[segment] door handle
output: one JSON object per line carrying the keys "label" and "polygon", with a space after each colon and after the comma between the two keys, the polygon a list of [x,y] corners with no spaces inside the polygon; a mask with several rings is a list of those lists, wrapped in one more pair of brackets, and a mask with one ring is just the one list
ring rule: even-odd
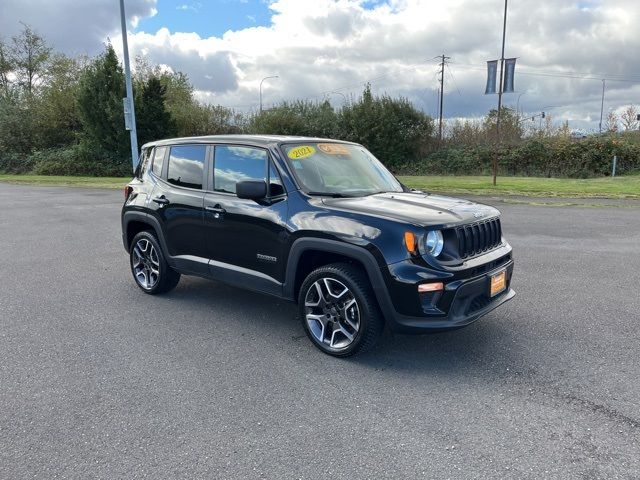
{"label": "door handle", "polygon": [[161,205],[165,205],[170,203],[170,201],[163,196],[159,196],[161,197],[156,197],[152,198],[152,201],[157,203]]}
{"label": "door handle", "polygon": [[226,212],[226,210],[218,204],[214,205],[216,206],[207,206],[204,208],[208,211],[216,213],[221,214]]}

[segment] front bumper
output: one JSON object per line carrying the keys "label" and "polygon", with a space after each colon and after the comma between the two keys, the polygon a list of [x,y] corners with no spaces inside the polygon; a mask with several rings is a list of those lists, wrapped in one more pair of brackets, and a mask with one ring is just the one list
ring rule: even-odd
{"label": "front bumper", "polygon": [[[511,299],[515,296],[515,291],[510,287],[514,264],[513,259],[495,269],[472,278],[456,280],[445,285],[445,295],[451,297],[446,313],[439,314],[428,314],[417,316],[407,315],[397,312],[394,308],[393,312],[385,312],[385,316],[392,330],[401,333],[412,333],[416,334],[450,330],[467,326]],[[507,281],[506,290],[492,298],[488,295],[490,276],[502,270],[507,270]]]}

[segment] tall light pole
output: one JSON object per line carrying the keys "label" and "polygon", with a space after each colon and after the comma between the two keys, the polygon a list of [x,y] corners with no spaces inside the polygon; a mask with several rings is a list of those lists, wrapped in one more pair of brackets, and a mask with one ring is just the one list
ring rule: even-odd
{"label": "tall light pole", "polygon": [[279,78],[279,76],[275,75],[273,76],[269,76],[262,78],[259,89],[260,99],[259,110],[260,114],[261,114],[263,110],[262,103],[262,85],[265,80],[275,78]]}
{"label": "tall light pole", "polygon": [[130,139],[132,158],[132,165],[134,172],[136,168],[138,157],[138,149],[135,110],[130,68],[127,35],[124,0],[120,0],[120,9],[124,60],[126,93],[127,97],[123,99],[125,120],[125,129],[130,130]]}
{"label": "tall light pole", "polygon": [[502,103],[503,85],[505,44],[506,42],[506,32],[507,14],[508,0],[505,0],[504,11],[502,46],[500,64],[500,73],[498,89],[498,100],[497,123],[496,127],[498,148],[496,149],[496,153],[494,157],[493,168],[493,184],[495,187],[496,182],[498,163],[498,149],[501,143],[501,115]]}

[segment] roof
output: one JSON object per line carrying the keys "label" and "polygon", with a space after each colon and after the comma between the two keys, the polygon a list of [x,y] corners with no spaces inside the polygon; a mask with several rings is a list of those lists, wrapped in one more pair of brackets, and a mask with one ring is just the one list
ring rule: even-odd
{"label": "roof", "polygon": [[144,144],[141,148],[146,148],[156,146],[201,143],[245,143],[255,145],[266,146],[276,144],[294,142],[325,142],[329,141],[333,143],[352,143],[339,140],[323,138],[298,136],[270,135],[211,135],[207,136],[201,136],[174,138],[155,141]]}

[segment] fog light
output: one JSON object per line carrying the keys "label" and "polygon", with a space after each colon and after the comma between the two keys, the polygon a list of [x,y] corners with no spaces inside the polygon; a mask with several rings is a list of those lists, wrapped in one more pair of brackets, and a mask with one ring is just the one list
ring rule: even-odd
{"label": "fog light", "polygon": [[444,287],[442,282],[437,282],[435,283],[427,283],[419,284],[418,287],[418,292],[420,293],[431,292],[439,291],[443,290]]}

